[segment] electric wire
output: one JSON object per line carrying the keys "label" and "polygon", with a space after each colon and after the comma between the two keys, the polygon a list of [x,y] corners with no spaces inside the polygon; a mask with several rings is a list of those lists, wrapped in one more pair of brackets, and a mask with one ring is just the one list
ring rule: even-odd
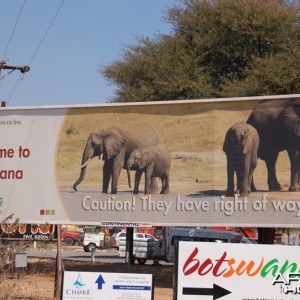
{"label": "electric wire", "polygon": [[62,0],[62,1],[55,14],[53,18],[44,35],[37,47],[37,48],[34,53],[32,57],[29,61],[28,66],[30,66],[32,62],[40,48],[45,39],[57,16],[62,7],[65,0]]}
{"label": "electric wire", "polygon": [[[30,66],[32,62],[35,58],[44,41],[50,30],[55,20],[63,5],[65,0],[62,0],[62,1],[57,10],[48,27],[44,35],[38,45],[27,65]],[[20,81],[24,78],[25,74],[20,74],[20,75],[10,95],[7,100],[7,104],[9,102],[16,88]]]}
{"label": "electric wire", "polygon": [[[20,10],[16,21],[11,34],[6,47],[2,57],[2,61],[4,61],[5,56],[10,45],[12,38],[14,34],[19,21],[21,15],[24,7],[25,5],[26,0],[23,0],[23,2]],[[0,93],[1,91],[1,87],[2,79],[6,77],[7,75],[11,73],[10,71],[6,76],[2,76],[1,69],[0,70]]]}
{"label": "electric wire", "polygon": [[11,42],[13,36],[15,31],[21,15],[25,4],[26,0],[23,0],[22,6],[20,10],[16,21],[11,34],[8,42],[3,55],[2,58],[3,61],[4,59],[4,58]]}
{"label": "electric wire", "polygon": [[18,78],[13,88],[11,93],[10,94],[8,98],[7,103],[9,102],[13,94],[16,89],[17,86],[24,76],[24,74],[20,74],[18,77]]}

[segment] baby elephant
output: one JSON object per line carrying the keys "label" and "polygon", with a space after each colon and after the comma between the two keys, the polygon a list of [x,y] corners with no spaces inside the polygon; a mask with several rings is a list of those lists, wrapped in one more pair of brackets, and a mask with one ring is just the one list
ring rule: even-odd
{"label": "baby elephant", "polygon": [[237,181],[237,188],[236,193],[241,195],[242,197],[246,197],[250,192],[255,190],[253,182],[253,173],[257,165],[257,154],[259,143],[259,136],[255,128],[249,124],[243,122],[237,123],[227,130],[223,146],[223,150],[227,156],[227,196],[234,196],[234,173],[236,173]]}
{"label": "baby elephant", "polygon": [[135,179],[134,190],[134,194],[138,194],[139,190],[139,185],[141,178],[142,174],[145,173],[145,183],[144,194],[150,194],[153,192],[151,187],[151,183],[155,177],[160,177],[162,184],[161,194],[165,194],[169,193],[169,175],[171,163],[171,156],[170,152],[165,145],[161,144],[159,145],[153,146],[145,148],[135,149],[131,154],[128,161],[128,167],[132,170],[136,170]]}

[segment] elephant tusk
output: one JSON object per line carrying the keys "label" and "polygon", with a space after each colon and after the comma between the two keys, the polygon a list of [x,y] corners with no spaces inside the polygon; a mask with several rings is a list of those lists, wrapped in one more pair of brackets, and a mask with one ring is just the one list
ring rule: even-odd
{"label": "elephant tusk", "polygon": [[82,168],[86,167],[88,163],[88,159],[81,167]]}

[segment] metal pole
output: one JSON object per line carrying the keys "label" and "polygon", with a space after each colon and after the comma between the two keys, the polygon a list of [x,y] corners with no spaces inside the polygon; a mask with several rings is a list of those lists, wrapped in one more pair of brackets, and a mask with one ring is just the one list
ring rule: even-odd
{"label": "metal pole", "polygon": [[127,272],[130,273],[132,269],[132,265],[134,261],[133,254],[133,238],[134,228],[132,227],[128,227],[126,230],[126,251],[125,260],[127,267]]}

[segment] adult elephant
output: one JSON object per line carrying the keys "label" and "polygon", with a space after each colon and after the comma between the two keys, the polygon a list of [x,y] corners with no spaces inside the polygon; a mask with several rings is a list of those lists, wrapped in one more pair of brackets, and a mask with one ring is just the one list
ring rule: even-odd
{"label": "adult elephant", "polygon": [[120,174],[122,168],[127,166],[127,161],[130,155],[130,153],[136,149],[159,144],[163,142],[161,134],[153,127],[151,125],[142,123],[130,128],[117,127],[113,127],[106,130],[102,130],[91,133],[86,143],[82,158],[80,176],[73,186],[73,190],[77,191],[77,186],[81,183],[84,178],[86,171],[88,160],[96,156],[100,158],[101,154],[104,161],[103,172],[103,179],[102,192],[107,194],[110,181],[112,178],[111,187],[111,193],[116,194],[117,192],[118,182]]}
{"label": "adult elephant", "polygon": [[233,196],[235,192],[234,189],[234,175],[236,172],[237,182],[237,186],[236,193],[240,194],[242,197],[246,197],[251,191],[255,190],[253,182],[253,173],[257,165],[257,154],[259,143],[259,137],[256,129],[252,126],[244,122],[240,122],[235,124],[229,128],[226,134],[223,146],[223,150],[226,154],[227,158],[227,196]]}
{"label": "adult elephant", "polygon": [[282,189],[276,174],[276,163],[279,153],[284,150],[287,150],[289,157],[291,170],[289,191],[299,191],[300,155],[300,98],[294,98],[287,101],[277,100],[265,100],[255,106],[247,121],[247,123],[256,128],[260,137],[260,143],[258,151],[258,157],[265,161],[268,173],[268,187],[270,191],[279,191]]}

